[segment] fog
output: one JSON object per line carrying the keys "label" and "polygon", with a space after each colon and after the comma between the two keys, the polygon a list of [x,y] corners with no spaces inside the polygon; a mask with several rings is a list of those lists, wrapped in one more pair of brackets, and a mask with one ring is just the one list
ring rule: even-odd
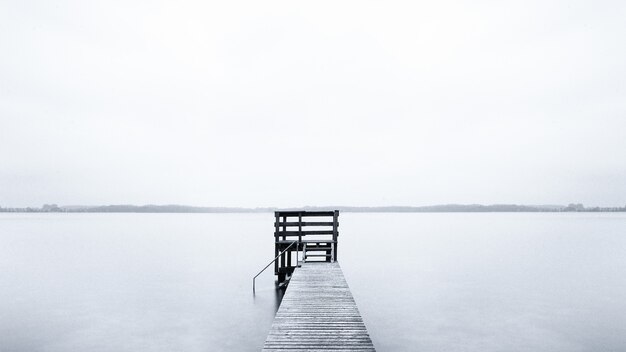
{"label": "fog", "polygon": [[0,206],[38,206],[44,203],[72,204],[169,203],[212,206],[415,205],[446,203],[492,203],[622,205],[626,204],[626,30],[626,3],[617,1],[442,1],[438,2],[360,1],[251,1],[247,2],[159,1],[2,1],[0,5]]}

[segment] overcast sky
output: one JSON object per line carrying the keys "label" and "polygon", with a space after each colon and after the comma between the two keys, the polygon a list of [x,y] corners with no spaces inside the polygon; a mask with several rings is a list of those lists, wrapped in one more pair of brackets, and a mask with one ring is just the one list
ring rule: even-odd
{"label": "overcast sky", "polygon": [[622,1],[237,1],[41,1],[5,0],[0,2],[0,206],[39,206],[44,203],[74,204],[181,204],[215,206],[388,205],[420,205],[446,203],[490,203],[626,205],[626,2]]}

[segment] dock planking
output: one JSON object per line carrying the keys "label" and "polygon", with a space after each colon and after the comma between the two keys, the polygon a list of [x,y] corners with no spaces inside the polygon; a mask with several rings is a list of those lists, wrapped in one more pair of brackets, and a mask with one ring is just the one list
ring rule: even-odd
{"label": "dock planking", "polygon": [[375,351],[374,347],[338,262],[306,262],[300,267],[295,269],[272,326],[263,348],[263,352],[278,351]]}

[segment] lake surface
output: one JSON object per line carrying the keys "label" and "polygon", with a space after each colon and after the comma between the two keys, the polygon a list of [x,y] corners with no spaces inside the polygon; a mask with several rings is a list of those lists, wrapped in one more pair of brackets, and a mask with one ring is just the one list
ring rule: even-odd
{"label": "lake surface", "polygon": [[[474,213],[340,214],[339,261],[378,351],[626,351],[626,214],[594,213]],[[252,296],[251,277],[273,258],[273,214],[0,214],[0,351],[258,351],[262,346],[280,301],[271,268],[257,279],[257,294]]]}

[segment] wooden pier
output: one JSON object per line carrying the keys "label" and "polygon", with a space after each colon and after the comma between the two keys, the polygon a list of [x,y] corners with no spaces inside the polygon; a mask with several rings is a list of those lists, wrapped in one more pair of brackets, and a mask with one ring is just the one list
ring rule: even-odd
{"label": "wooden pier", "polygon": [[374,347],[361,317],[358,309],[338,263],[305,263],[299,268],[295,270],[282,301],[263,349],[264,352],[277,351],[375,351]]}
{"label": "wooden pier", "polygon": [[[369,351],[376,351],[337,260],[338,211],[333,212],[276,212],[275,234],[276,242],[275,272],[280,281],[288,280],[288,286],[263,348],[264,352],[277,351]],[[302,218],[308,216],[332,216],[334,221],[322,222],[303,222]],[[308,226],[330,226],[333,230],[323,230],[303,231],[302,228]],[[298,231],[287,231],[286,226],[298,226]],[[299,221],[287,221],[290,216],[297,217]],[[297,239],[289,241],[286,236],[297,236]],[[302,236],[316,236],[316,238],[305,240]],[[331,238],[322,238],[322,234]]]}

